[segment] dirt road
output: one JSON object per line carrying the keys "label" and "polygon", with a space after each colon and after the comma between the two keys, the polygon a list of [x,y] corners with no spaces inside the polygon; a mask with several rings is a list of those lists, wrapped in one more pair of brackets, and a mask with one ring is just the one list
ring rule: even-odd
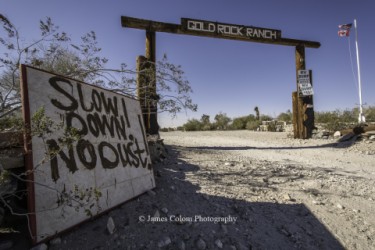
{"label": "dirt road", "polygon": [[[51,242],[48,249],[242,249],[375,249],[375,141],[362,141],[348,147],[333,140],[296,140],[288,138],[285,133],[276,133],[241,131],[227,132],[170,132],[161,134],[169,152],[168,158],[154,166],[157,188],[94,220],[83,225]],[[110,217],[114,220],[115,229],[113,233],[108,233],[107,224]]]}
{"label": "dirt road", "polygon": [[349,249],[375,249],[375,200],[375,142],[363,141],[349,147],[344,144],[337,144],[335,140],[297,140],[288,138],[285,133],[261,133],[246,131],[226,132],[168,133],[162,134],[167,145],[178,146],[181,151],[181,157],[189,163],[199,168],[195,173],[187,175],[186,180],[200,187],[200,193],[215,197],[224,197],[235,203],[240,202],[238,215],[246,228],[251,228],[248,243],[257,248],[272,248],[278,246],[285,249],[290,247],[330,249],[343,247]]}

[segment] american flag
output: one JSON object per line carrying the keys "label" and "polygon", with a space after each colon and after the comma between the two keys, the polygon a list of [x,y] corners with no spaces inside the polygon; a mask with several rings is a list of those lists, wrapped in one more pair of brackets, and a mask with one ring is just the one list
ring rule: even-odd
{"label": "american flag", "polygon": [[349,36],[351,27],[352,27],[352,26],[351,22],[350,24],[345,24],[337,26],[339,27],[338,35],[341,37]]}
{"label": "american flag", "polygon": [[342,29],[344,30],[340,30],[339,29],[338,34],[340,37],[344,37],[347,36],[345,37],[349,36],[350,32],[350,30],[346,30]]}
{"label": "american flag", "polygon": [[337,26],[340,28],[338,29],[342,29],[349,30],[352,26],[352,25],[350,22],[349,24],[345,24]]}

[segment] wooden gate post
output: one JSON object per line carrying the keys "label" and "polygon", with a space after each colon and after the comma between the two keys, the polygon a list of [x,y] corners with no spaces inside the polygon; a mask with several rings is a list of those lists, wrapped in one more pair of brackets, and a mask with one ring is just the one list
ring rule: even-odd
{"label": "wooden gate post", "polygon": [[137,96],[140,102],[141,109],[144,123],[146,132],[147,133],[149,134],[150,127],[149,116],[149,106],[148,101],[149,103],[148,92],[148,78],[146,73],[145,73],[147,66],[147,58],[143,56],[138,56],[137,59]]}
{"label": "wooden gate post", "polygon": [[147,133],[153,135],[158,135],[159,131],[159,128],[157,120],[157,104],[159,97],[156,91],[156,37],[156,33],[153,31],[146,30],[146,47],[145,54],[148,61],[148,72],[149,70],[148,84],[149,88],[148,89],[149,93],[147,95],[149,99],[148,102],[149,106],[148,115],[148,126]]}
{"label": "wooden gate post", "polygon": [[292,92],[292,112],[293,118],[292,116],[293,127],[294,139],[295,139],[299,138],[299,132],[300,130],[298,120],[298,93],[299,92],[296,91]]}
{"label": "wooden gate post", "polygon": [[[307,139],[311,138],[313,129],[315,128],[314,123],[313,97],[311,96],[299,97],[298,74],[298,70],[305,70],[306,66],[305,61],[305,47],[301,45],[298,46],[296,46],[295,55],[296,62],[296,66],[297,92],[293,92],[293,118],[294,138]],[[312,74],[310,70],[310,77],[312,77]]]}
{"label": "wooden gate post", "polygon": [[297,138],[304,139],[304,131],[303,120],[304,116],[303,111],[303,103],[302,103],[298,94],[299,87],[298,84],[298,71],[300,70],[304,70],[305,68],[305,47],[300,45],[299,45],[295,47],[295,57],[296,67],[297,91],[297,95],[296,97],[294,93],[293,95],[293,122],[294,134],[294,138]]}

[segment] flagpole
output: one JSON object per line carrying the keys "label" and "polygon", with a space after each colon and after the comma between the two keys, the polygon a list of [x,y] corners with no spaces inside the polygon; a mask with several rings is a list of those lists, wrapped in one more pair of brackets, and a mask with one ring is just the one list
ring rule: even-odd
{"label": "flagpole", "polygon": [[363,113],[362,97],[361,82],[360,67],[359,56],[358,43],[357,28],[357,24],[356,19],[354,19],[355,37],[356,52],[357,62],[358,81],[359,93],[359,99],[360,103],[359,105],[360,109],[358,121],[360,122],[358,123],[364,123],[365,121],[365,117]]}

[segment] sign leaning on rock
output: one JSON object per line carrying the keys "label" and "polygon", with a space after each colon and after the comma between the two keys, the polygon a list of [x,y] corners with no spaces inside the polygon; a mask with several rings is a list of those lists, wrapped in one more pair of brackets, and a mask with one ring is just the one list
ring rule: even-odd
{"label": "sign leaning on rock", "polygon": [[26,167],[29,173],[28,192],[31,233],[34,243],[39,242],[111,208],[116,206],[155,187],[155,183],[147,144],[139,101],[101,88],[26,66],[22,64],[22,95],[24,119],[26,124],[31,124],[31,131],[25,141],[26,159]]}

